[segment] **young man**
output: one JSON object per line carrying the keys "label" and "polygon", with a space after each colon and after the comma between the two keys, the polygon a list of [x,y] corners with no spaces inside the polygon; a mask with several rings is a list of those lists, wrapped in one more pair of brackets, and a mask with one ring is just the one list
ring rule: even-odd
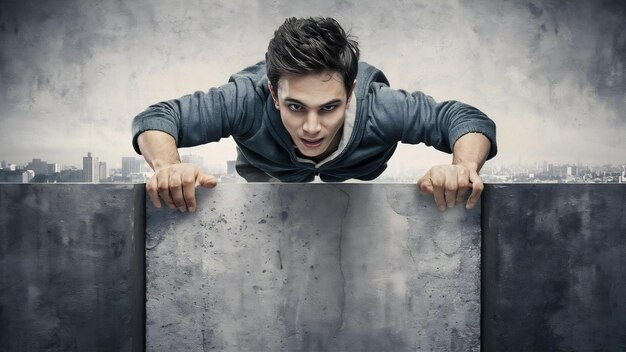
{"label": "young man", "polygon": [[187,147],[216,141],[232,135],[238,146],[237,172],[248,181],[311,182],[317,174],[325,182],[339,182],[349,179],[372,180],[382,173],[399,142],[414,144],[423,143],[448,153],[453,152],[453,164],[432,167],[417,183],[422,192],[433,195],[440,210],[465,202],[469,188],[473,190],[466,203],[470,209],[479,198],[483,185],[478,173],[484,162],[496,154],[495,124],[479,110],[455,101],[438,103],[422,93],[391,89],[385,76],[380,70],[359,60],[359,48],[333,18],[289,18],[278,28],[269,44],[266,59],[231,76],[226,85],[151,106],[133,120],[133,146],[138,153],[142,154],[156,173],[146,184],[148,195],[156,207],[161,207],[160,200],[182,211],[195,211],[195,190],[196,186],[215,187],[216,178],[203,172],[193,165],[180,163],[177,147]]}

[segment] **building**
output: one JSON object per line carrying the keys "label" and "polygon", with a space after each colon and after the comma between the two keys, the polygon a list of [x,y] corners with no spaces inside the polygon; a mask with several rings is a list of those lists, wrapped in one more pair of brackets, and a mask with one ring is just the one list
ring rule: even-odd
{"label": "building", "polygon": [[99,183],[99,161],[98,157],[94,157],[90,152],[87,157],[83,157],[83,181],[86,182]]}
{"label": "building", "polygon": [[138,159],[134,157],[122,157],[122,177],[128,177],[132,174],[135,174],[141,172],[141,160]]}
{"label": "building", "polygon": [[0,173],[0,182],[19,183],[28,183],[33,179],[35,175],[34,171],[30,170],[22,170],[24,169],[13,170],[3,169]]}
{"label": "building", "polygon": [[227,175],[230,176],[236,176],[236,160],[228,160],[227,163]]}
{"label": "building", "polygon": [[138,160],[140,164],[140,172],[143,173],[152,173],[153,171],[149,164],[143,158],[139,158]]}
{"label": "building", "polygon": [[48,175],[52,175],[56,173],[60,173],[61,171],[61,165],[58,163],[48,163]]}
{"label": "building", "polygon": [[107,164],[108,163],[100,161],[102,162],[99,162],[99,180],[102,181],[107,179],[108,178],[107,169]]}
{"label": "building", "polygon": [[27,164],[25,168],[29,170],[33,170],[36,175],[49,175],[48,163],[40,159],[32,159],[32,161]]}
{"label": "building", "polygon": [[194,165],[203,170],[206,170],[204,162],[204,160],[201,156],[195,155],[190,155],[192,154],[188,155],[183,155],[181,161],[183,163],[189,163]]}
{"label": "building", "polygon": [[60,182],[83,182],[84,178],[83,174],[83,170],[79,170],[75,168],[71,168],[73,169],[65,169],[60,172],[59,179]]}

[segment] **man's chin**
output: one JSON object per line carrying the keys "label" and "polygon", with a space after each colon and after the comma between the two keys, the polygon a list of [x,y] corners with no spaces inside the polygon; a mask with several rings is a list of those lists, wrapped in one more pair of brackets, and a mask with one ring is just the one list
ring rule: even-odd
{"label": "man's chin", "polygon": [[300,148],[299,146],[298,150],[298,154],[300,154],[302,158],[303,157],[311,159],[316,158],[317,158],[324,154],[324,151],[316,152],[309,150],[306,148]]}

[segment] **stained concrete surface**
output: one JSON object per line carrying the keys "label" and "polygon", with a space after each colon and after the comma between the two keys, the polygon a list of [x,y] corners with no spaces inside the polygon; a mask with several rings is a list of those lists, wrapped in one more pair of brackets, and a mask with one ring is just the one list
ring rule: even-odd
{"label": "stained concrete surface", "polygon": [[[220,185],[214,190],[200,190],[200,213],[193,215],[149,207],[147,327],[148,350],[278,350],[479,350],[478,316],[482,300],[482,350],[625,351],[626,298],[626,187],[622,185],[561,185],[487,184],[483,195],[482,297],[478,299],[478,210],[455,209],[442,214],[433,207],[432,199],[420,195],[412,185],[347,184],[343,185]],[[143,247],[145,193],[142,185],[0,185],[0,351],[139,350],[143,347],[144,272]]]}
{"label": "stained concrete surface", "polygon": [[478,351],[480,316],[479,282],[480,240],[479,207],[472,210],[457,207],[442,213],[435,206],[431,197],[422,196],[414,185],[329,184],[246,184],[220,184],[215,189],[198,191],[198,213],[188,214],[165,208],[147,207],[147,238],[146,339],[148,351],[278,351]]}
{"label": "stained concrete surface", "polygon": [[144,341],[144,227],[145,194],[143,185],[64,185],[0,184],[0,351],[142,351]]}
{"label": "stained concrete surface", "polygon": [[482,343],[484,351],[626,351],[626,184],[571,184],[567,185],[529,184],[494,185],[486,185],[483,195],[482,233],[483,237],[482,272],[482,296],[483,308]]}

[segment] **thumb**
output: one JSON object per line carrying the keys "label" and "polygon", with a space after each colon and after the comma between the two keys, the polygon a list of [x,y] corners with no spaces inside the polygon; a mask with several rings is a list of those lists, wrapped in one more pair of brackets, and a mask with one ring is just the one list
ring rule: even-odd
{"label": "thumb", "polygon": [[205,188],[213,188],[217,185],[217,180],[215,176],[207,174],[203,172],[199,172],[197,177],[196,180],[197,180],[196,185],[198,185]]}
{"label": "thumb", "polygon": [[433,194],[433,186],[429,176],[427,174],[421,177],[418,182],[418,186],[421,192],[429,195]]}
{"label": "thumb", "polygon": [[469,208],[473,208],[475,204],[479,199],[484,187],[483,183],[481,178],[475,170],[470,171],[470,181],[472,184],[472,190],[471,194],[468,199],[466,207]]}

